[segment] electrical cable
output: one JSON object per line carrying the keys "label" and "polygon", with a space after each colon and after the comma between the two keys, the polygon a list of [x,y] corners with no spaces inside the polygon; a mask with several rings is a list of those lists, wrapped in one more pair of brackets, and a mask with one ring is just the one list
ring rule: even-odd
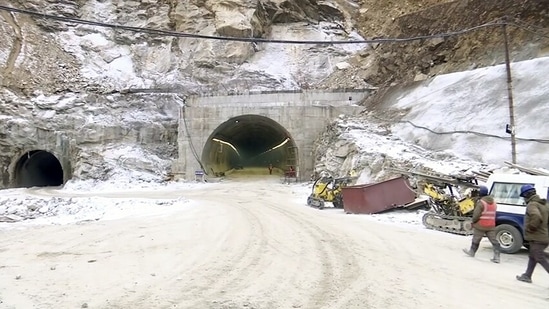
{"label": "electrical cable", "polygon": [[546,35],[535,31],[528,28],[528,27],[513,23],[507,23],[507,25],[514,26],[522,29],[526,31],[536,35],[539,36],[549,39],[549,35]]}
{"label": "electrical cable", "polygon": [[87,25],[141,33],[145,33],[164,36],[214,40],[243,42],[260,43],[299,44],[328,45],[355,44],[395,43],[408,42],[436,38],[443,38],[461,35],[480,29],[495,26],[508,25],[517,27],[523,29],[539,36],[549,38],[549,36],[540,33],[529,29],[530,27],[542,30],[544,29],[538,26],[532,25],[518,19],[514,19],[514,22],[509,22],[502,18],[499,18],[494,21],[464,29],[452,32],[401,38],[380,38],[360,40],[334,41],[317,41],[295,40],[286,40],[238,37],[218,36],[194,34],[168,30],[164,30],[114,24],[93,21],[69,17],[59,16],[23,9],[19,9],[0,5],[0,11],[5,11],[33,16],[38,18],[56,20],[61,22]]}
{"label": "electrical cable", "polygon": [[206,176],[208,173],[205,169],[202,162],[201,161],[195,148],[189,131],[186,119],[185,108],[186,99],[183,99],[183,105],[181,108],[184,125],[187,137],[189,141],[189,145],[194,158],[199,163],[200,167]]}
{"label": "electrical cable", "polygon": [[[493,134],[484,133],[476,131],[468,130],[441,131],[436,131],[427,127],[418,125],[408,120],[396,120],[386,119],[374,115],[370,115],[370,116],[379,120],[388,122],[397,123],[406,123],[416,128],[425,130],[437,135],[441,135],[464,134],[472,134],[485,137],[497,138],[500,139],[509,140],[512,138]],[[545,139],[541,139],[527,138],[516,137],[517,140],[524,141],[536,142],[538,143],[549,144],[549,140]]]}
{"label": "electrical cable", "polygon": [[361,40],[335,41],[317,41],[295,40],[284,40],[256,38],[234,37],[205,35],[193,34],[168,30],[151,29],[142,27],[128,26],[99,22],[75,18],[45,14],[33,11],[23,9],[19,9],[5,6],[0,6],[0,10],[29,15],[39,18],[55,20],[67,23],[72,23],[96,26],[118,30],[123,30],[141,33],[145,33],[163,36],[216,40],[259,43],[299,44],[329,45],[352,44],[394,43],[408,42],[436,38],[443,38],[465,34],[476,30],[488,27],[499,26],[503,24],[501,21],[490,22],[462,30],[452,32],[436,34],[402,38],[381,38]]}
{"label": "electrical cable", "polygon": [[531,24],[525,21],[521,20],[517,18],[516,18],[512,21],[518,24],[522,24],[522,26],[530,28],[534,28],[538,30],[545,31],[547,31],[548,30],[544,27]]}

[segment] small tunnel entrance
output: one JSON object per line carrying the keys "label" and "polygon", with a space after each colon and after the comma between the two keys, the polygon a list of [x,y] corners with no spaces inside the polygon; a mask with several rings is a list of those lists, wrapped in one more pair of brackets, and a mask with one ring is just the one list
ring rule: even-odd
{"label": "small tunnel entrance", "polygon": [[32,187],[36,186],[40,187],[49,186],[59,186],[64,183],[63,174],[63,169],[60,162],[52,153],[42,150],[34,150],[23,155],[16,164],[15,171],[15,187]]}
{"label": "small tunnel entrance", "polygon": [[270,118],[258,115],[241,115],[228,120],[215,129],[208,139],[204,147],[201,159],[204,169],[211,175],[217,176],[233,170],[241,170],[256,174],[269,174],[269,164],[273,167],[272,174],[280,174],[291,169],[298,170],[298,157],[296,144],[287,130],[278,123]]}

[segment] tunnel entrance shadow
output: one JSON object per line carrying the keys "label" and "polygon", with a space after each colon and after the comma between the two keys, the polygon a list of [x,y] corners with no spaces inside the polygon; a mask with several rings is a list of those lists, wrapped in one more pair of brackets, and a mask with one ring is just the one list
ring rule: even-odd
{"label": "tunnel entrance shadow", "polygon": [[211,134],[207,140],[202,152],[201,165],[210,176],[223,176],[227,173],[234,172],[238,174],[261,175],[268,176],[290,170],[296,170],[298,166],[298,154],[295,141],[287,130],[277,122],[267,117],[259,115],[247,114],[231,118],[218,126]]}
{"label": "tunnel entrance shadow", "polygon": [[23,155],[17,162],[15,168],[15,187],[30,187],[59,186],[64,183],[63,172],[62,166],[58,159],[50,152],[42,150],[33,150]]}

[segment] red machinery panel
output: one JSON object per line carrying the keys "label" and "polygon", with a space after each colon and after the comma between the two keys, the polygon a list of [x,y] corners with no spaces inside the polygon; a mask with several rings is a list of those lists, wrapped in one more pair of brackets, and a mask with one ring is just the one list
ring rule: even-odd
{"label": "red machinery panel", "polygon": [[349,186],[342,188],[342,194],[345,213],[362,214],[375,214],[389,209],[401,207],[406,204],[414,202],[416,198],[416,194],[411,187],[407,179],[403,177],[399,177],[378,183]]}

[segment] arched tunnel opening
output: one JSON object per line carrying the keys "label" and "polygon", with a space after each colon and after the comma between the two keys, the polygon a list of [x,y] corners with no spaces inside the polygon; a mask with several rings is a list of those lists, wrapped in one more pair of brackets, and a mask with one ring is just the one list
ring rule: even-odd
{"label": "arched tunnel opening", "polygon": [[30,187],[59,186],[64,183],[63,170],[62,166],[58,159],[50,152],[42,150],[36,150],[25,153],[17,162],[15,168],[15,187]]}
{"label": "arched tunnel opening", "polygon": [[209,137],[204,147],[201,159],[204,169],[211,175],[218,176],[234,170],[243,170],[250,173],[270,175],[269,166],[272,166],[272,174],[281,174],[290,170],[298,171],[298,157],[296,144],[286,129],[278,123],[270,118],[258,115],[241,115],[228,120],[215,129]]}

